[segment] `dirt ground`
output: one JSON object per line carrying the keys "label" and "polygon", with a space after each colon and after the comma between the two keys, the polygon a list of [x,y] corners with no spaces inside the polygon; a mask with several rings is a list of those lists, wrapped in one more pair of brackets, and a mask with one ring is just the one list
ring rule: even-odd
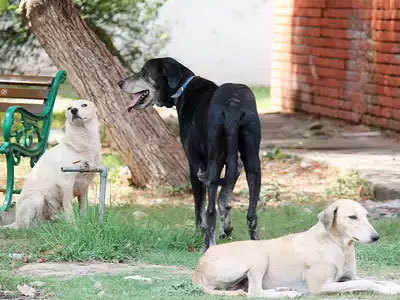
{"label": "dirt ground", "polygon": [[[291,114],[269,113],[262,113],[260,117],[262,132],[261,152],[262,160],[262,178],[261,205],[274,205],[282,201],[320,201],[326,199],[325,193],[335,187],[342,177],[346,175],[344,171],[317,161],[301,161],[295,157],[285,157],[285,153],[292,147],[297,148],[307,144],[317,145],[327,145],[356,137],[381,138],[395,142],[399,141],[398,135],[389,131],[379,131],[375,128],[371,128],[364,125],[353,125],[343,121],[317,117],[299,113]],[[183,183],[181,187],[171,188],[161,187],[149,190],[134,189],[129,183],[127,176],[122,175],[109,180],[107,202],[112,202],[113,205],[135,203],[147,205],[159,205],[163,204],[176,205],[189,204],[193,202],[191,194],[187,192],[188,183]],[[247,184],[242,173],[234,191],[232,206],[247,206],[248,200]],[[175,110],[161,110],[159,112],[173,132],[178,134]],[[17,186],[21,186],[28,167],[28,161],[22,168],[16,167]],[[89,202],[96,202],[99,189],[98,181],[91,185],[89,196]],[[5,183],[6,175],[4,171],[0,175],[0,182]],[[364,197],[365,192],[360,188],[359,197]],[[111,148],[104,148],[103,151],[114,152]],[[283,148],[272,150],[277,146]]]}
{"label": "dirt ground", "polygon": [[[286,150],[273,149],[278,145],[287,142],[291,144],[296,143],[298,148],[302,141],[310,142],[325,143],[342,139],[351,139],[353,135],[370,136],[374,138],[384,136],[394,141],[398,136],[391,132],[381,132],[363,125],[353,125],[343,121],[317,117],[299,113],[291,114],[265,113],[260,115],[262,134],[261,152],[262,160],[262,178],[261,205],[276,205],[281,202],[290,201],[326,201],[326,193],[335,188],[342,178],[348,176],[348,171],[342,170],[317,161],[301,161],[295,156],[285,156]],[[146,191],[134,189],[128,186],[126,178],[121,178],[112,186],[113,194],[112,201],[119,204],[130,203],[136,203],[146,205],[160,205],[164,204],[173,205],[192,204],[193,200],[191,194],[184,191],[187,184],[175,189],[170,189],[162,187]],[[234,190],[232,205],[237,207],[248,206],[248,188],[243,171]],[[175,112],[171,110],[161,110],[160,114],[174,132],[178,135],[177,122]],[[350,196],[362,199],[367,198],[368,193],[361,184],[355,192],[351,191]]]}

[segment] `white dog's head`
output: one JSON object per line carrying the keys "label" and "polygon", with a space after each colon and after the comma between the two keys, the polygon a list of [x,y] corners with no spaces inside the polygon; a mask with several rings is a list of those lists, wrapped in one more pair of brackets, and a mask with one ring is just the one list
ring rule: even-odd
{"label": "white dog's head", "polygon": [[77,126],[82,126],[86,123],[87,123],[96,118],[97,118],[96,111],[97,111],[95,106],[94,103],[87,100],[75,100],[77,101],[73,101],[71,106],[69,106],[65,114],[67,123]]}
{"label": "white dog's head", "polygon": [[327,231],[332,233],[345,240],[350,240],[362,243],[371,243],[376,241],[379,239],[379,235],[368,221],[368,211],[357,202],[352,200],[342,199],[344,200],[337,200],[329,206],[318,215],[319,220],[325,227]]}

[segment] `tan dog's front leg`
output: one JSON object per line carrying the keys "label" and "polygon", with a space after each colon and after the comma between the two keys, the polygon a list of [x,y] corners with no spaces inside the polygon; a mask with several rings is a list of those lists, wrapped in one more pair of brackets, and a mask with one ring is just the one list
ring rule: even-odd
{"label": "tan dog's front leg", "polygon": [[392,282],[379,281],[363,279],[357,280],[352,280],[344,282],[334,282],[323,285],[320,292],[323,293],[334,293],[355,292],[372,292],[380,294],[385,294],[389,295],[400,294],[400,285]]}
{"label": "tan dog's front leg", "polygon": [[73,221],[73,208],[72,204],[73,196],[73,182],[70,183],[72,184],[69,184],[64,188],[63,193],[62,203],[64,212],[65,218],[67,222],[72,223]]}

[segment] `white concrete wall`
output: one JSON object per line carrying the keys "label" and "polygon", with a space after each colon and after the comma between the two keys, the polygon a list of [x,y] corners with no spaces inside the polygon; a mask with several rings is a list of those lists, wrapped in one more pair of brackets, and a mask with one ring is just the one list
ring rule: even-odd
{"label": "white concrete wall", "polygon": [[272,1],[280,0],[169,0],[160,10],[160,20],[167,28],[167,32],[170,40],[161,54],[173,57],[187,66],[198,75],[203,76],[218,83],[229,82],[237,82],[260,85],[269,85],[270,78],[272,32]]}

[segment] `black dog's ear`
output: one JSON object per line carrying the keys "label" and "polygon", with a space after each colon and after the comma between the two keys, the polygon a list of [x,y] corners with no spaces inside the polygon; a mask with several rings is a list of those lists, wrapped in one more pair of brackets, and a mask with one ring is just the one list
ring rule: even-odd
{"label": "black dog's ear", "polygon": [[179,82],[181,81],[182,77],[182,72],[181,68],[178,63],[168,62],[164,62],[162,66],[163,73],[166,78],[167,78],[168,84],[171,89],[175,89],[178,88]]}
{"label": "black dog's ear", "polygon": [[335,223],[338,209],[338,207],[333,205],[330,205],[318,215],[318,217],[319,221],[323,224],[326,229],[326,230],[330,230]]}

